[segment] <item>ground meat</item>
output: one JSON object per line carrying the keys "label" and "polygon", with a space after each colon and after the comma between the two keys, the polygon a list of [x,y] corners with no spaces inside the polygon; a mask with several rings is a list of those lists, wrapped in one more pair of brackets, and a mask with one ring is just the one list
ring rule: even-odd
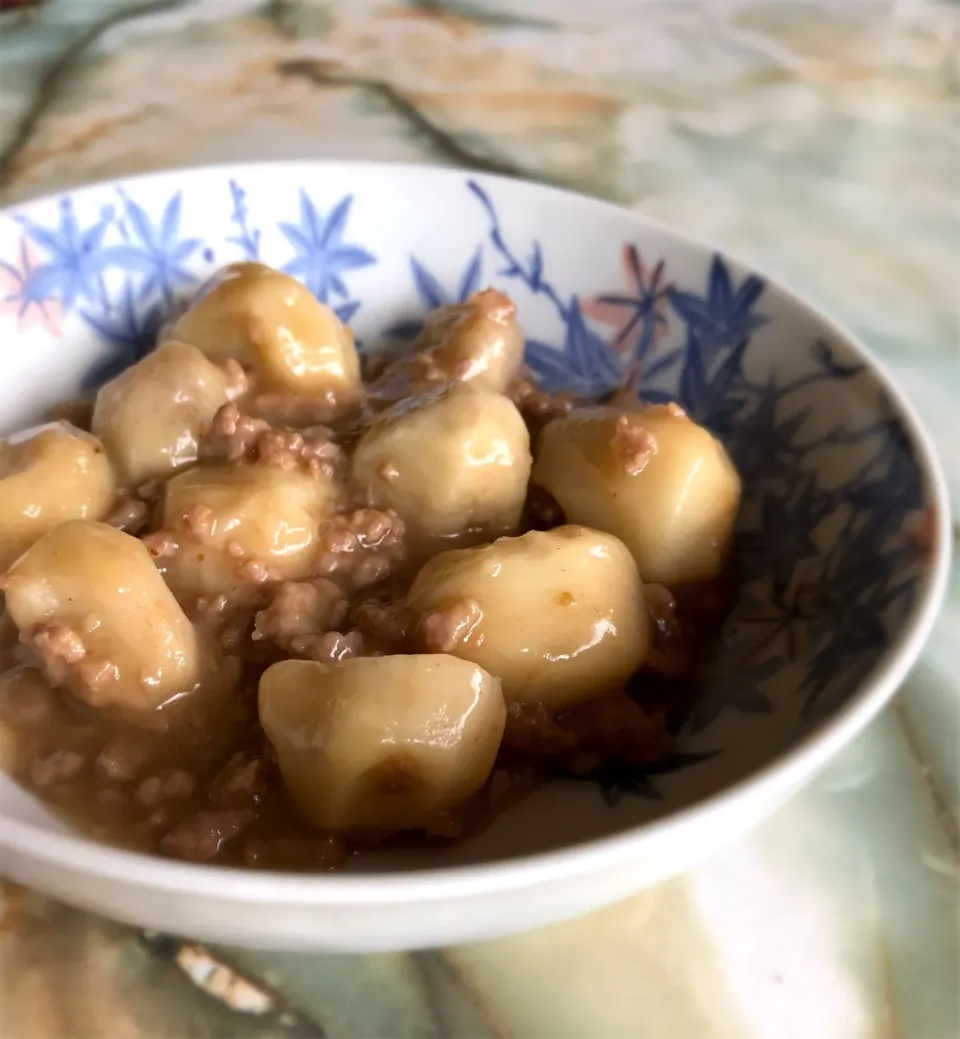
{"label": "ground meat", "polygon": [[74,750],[58,750],[46,755],[35,759],[28,765],[28,774],[30,782],[39,789],[46,789],[56,784],[75,777],[83,768],[85,764],[84,758]]}
{"label": "ground meat", "polygon": [[37,652],[51,661],[51,668],[57,660],[67,664],[76,663],[86,655],[86,647],[80,634],[66,625],[51,625],[37,628],[30,637],[31,646]]}
{"label": "ground meat", "polygon": [[332,431],[325,427],[319,426],[301,431],[293,430],[271,430],[260,435],[256,443],[256,452],[258,459],[269,465],[288,471],[304,466],[315,478],[330,479],[336,474],[338,465],[343,459],[343,449],[334,441]]}
{"label": "ground meat", "polygon": [[246,555],[245,550],[240,542],[236,539],[228,539],[225,544],[225,550],[227,554],[234,559],[239,561],[244,559]]}
{"label": "ground meat", "polygon": [[86,646],[80,633],[64,624],[51,624],[25,633],[20,637],[35,653],[51,686],[65,686],[77,672],[80,665],[87,660]]}
{"label": "ground meat", "polygon": [[261,585],[277,579],[277,573],[261,561],[249,559],[242,559],[235,568],[235,573],[241,580],[254,585]]}
{"label": "ground meat", "polygon": [[359,542],[355,533],[342,525],[338,519],[333,522],[332,528],[323,537],[324,548],[328,552],[335,555],[353,552],[359,548]]}
{"label": "ground meat", "polygon": [[316,568],[319,572],[334,575],[353,568],[353,560],[347,557],[339,547],[339,539],[331,544],[330,540],[325,539],[323,543],[323,549],[316,563]]}
{"label": "ground meat", "polygon": [[241,365],[234,358],[229,358],[222,362],[221,367],[226,378],[225,393],[227,400],[231,402],[237,400],[249,391],[251,385],[250,378]]}
{"label": "ground meat", "polygon": [[[383,832],[344,837],[316,834],[298,811],[258,720],[258,683],[265,667],[291,657],[324,662],[410,651],[455,652],[483,620],[481,603],[463,598],[416,618],[403,597],[412,575],[403,520],[390,510],[351,507],[367,498],[349,499],[348,510],[312,526],[316,547],[307,579],[281,581],[270,556],[251,558],[234,531],[222,531],[211,508],[197,504],[175,519],[176,532],[152,529],[166,485],[157,479],[128,492],[106,521],[142,538],[162,575],[168,558],[184,548],[213,552],[231,577],[232,590],[183,604],[216,665],[210,681],[158,712],[93,711],[117,669],[87,651],[88,627],[45,626],[25,634],[51,682],[67,687],[63,694],[39,680],[0,682],[0,716],[17,744],[11,766],[30,787],[48,790],[57,809],[102,836],[182,859],[312,871],[343,865],[349,853],[392,836]],[[539,704],[510,704],[500,756],[489,782],[475,797],[421,822],[427,835],[451,839],[552,775],[598,773],[617,762],[645,767],[671,752],[667,724],[677,732],[697,691],[689,676],[702,658],[702,636],[716,631],[725,589],[696,588],[677,601],[665,588],[645,587],[653,637],[645,668],[628,680],[626,691],[556,713]],[[442,309],[427,320],[413,355],[382,357],[381,384],[366,384],[362,397],[330,393],[320,400],[267,391],[233,359],[222,362],[226,399],[198,444],[199,462],[301,473],[348,485],[349,453],[385,404],[475,373],[462,333],[493,339],[509,334],[489,323],[516,324],[513,303],[492,289]],[[570,396],[544,393],[525,373],[508,390],[532,434],[579,403]],[[640,472],[657,448],[642,426],[642,418],[623,418],[611,432],[614,447],[627,472]],[[422,781],[414,758],[399,753],[366,777],[380,793],[406,795]],[[529,488],[522,529],[549,529],[565,521],[557,502],[539,488]],[[629,416],[637,414],[637,368],[629,368],[629,378],[613,394]],[[386,482],[400,478],[396,459],[384,462],[379,473]],[[7,651],[19,635],[0,630],[0,646]],[[556,601],[569,604],[572,593],[560,591]],[[669,415],[683,415],[682,409],[668,403]]]}
{"label": "ground meat", "polygon": [[645,765],[662,759],[670,751],[671,741],[662,712],[649,713],[624,693],[587,701],[567,711],[555,714],[540,704],[510,703],[502,746],[510,754],[518,754],[527,759],[548,759],[560,770],[575,774],[585,774],[604,762],[617,762],[634,765]]}
{"label": "ground meat", "polygon": [[213,619],[218,617],[228,610],[230,604],[226,595],[221,594],[214,596],[204,596],[197,599],[195,610],[197,616],[205,620]]}
{"label": "ground meat", "polygon": [[262,585],[268,582],[278,580],[280,576],[264,562],[249,557],[243,545],[236,539],[227,539],[223,547],[225,552],[234,562],[233,570],[235,575],[243,581],[250,585]]}
{"label": "ground meat", "polygon": [[296,658],[329,662],[360,655],[364,650],[364,636],[358,629],[344,633],[336,630],[346,618],[349,605],[340,590],[332,581],[321,578],[312,581],[284,582],[277,586],[268,605],[257,612],[252,639],[258,642],[270,641]]}
{"label": "ground meat", "polygon": [[387,579],[393,571],[393,565],[390,559],[382,555],[371,553],[360,559],[353,572],[353,588],[358,590],[370,587]]}
{"label": "ground meat", "polygon": [[365,588],[385,580],[405,557],[405,529],[402,521],[394,511],[363,508],[346,515],[336,516],[327,523],[320,534],[316,567],[320,572],[333,575],[353,589]]}
{"label": "ground meat", "polygon": [[5,682],[0,689],[0,715],[16,727],[30,727],[38,725],[49,719],[55,708],[56,694],[39,681],[32,682]]}
{"label": "ground meat", "polygon": [[370,641],[392,649],[398,648],[406,639],[407,618],[403,609],[396,603],[386,603],[381,600],[371,599],[360,604],[355,611],[355,620],[358,628],[369,636]]}
{"label": "ground meat", "polygon": [[149,757],[149,748],[126,737],[117,739],[103,748],[97,758],[97,768],[107,779],[124,781],[133,779],[145,765]]}
{"label": "ground meat", "polygon": [[472,599],[465,599],[425,614],[421,617],[416,630],[416,638],[426,653],[450,653],[465,641],[482,620],[483,612],[479,603]]}
{"label": "ground meat", "polygon": [[176,813],[172,809],[171,805],[168,803],[153,808],[147,820],[147,826],[149,830],[154,831],[166,830],[170,827],[172,820],[176,817]]}
{"label": "ground meat", "polygon": [[321,635],[298,636],[292,639],[289,648],[290,653],[296,658],[313,660],[324,663],[333,662],[362,655],[364,650],[364,642],[362,633],[355,630],[345,634],[335,631],[329,631]]}
{"label": "ground meat", "polygon": [[620,415],[616,422],[616,430],[611,440],[611,445],[625,472],[631,476],[638,475],[657,453],[657,443],[654,435],[641,426],[631,424],[627,415]]}
{"label": "ground meat", "polygon": [[201,461],[234,463],[259,461],[265,464],[288,471],[301,467],[319,479],[333,478],[343,461],[343,452],[329,428],[323,425],[314,425],[304,429],[274,428],[264,418],[252,416],[241,411],[237,403],[230,403],[220,408],[215,416],[209,432],[201,441],[199,455]]}
{"label": "ground meat", "polygon": [[77,664],[85,658],[87,652],[82,636],[75,630],[65,625],[52,625],[39,627],[21,635],[21,640],[36,653],[44,673],[50,683],[56,687],[65,685],[69,677],[75,672]]}
{"label": "ground meat", "polygon": [[241,752],[233,756],[213,781],[209,790],[209,799],[216,804],[237,807],[251,807],[259,802],[267,786],[266,763],[262,757],[253,757]]}
{"label": "ground meat", "polygon": [[361,546],[365,548],[378,548],[402,554],[403,548],[404,524],[393,510],[380,511],[369,507],[352,512],[350,519],[351,526],[358,539]]}
{"label": "ground meat", "polygon": [[111,662],[88,655],[76,664],[77,681],[71,684],[71,689],[80,699],[94,707],[103,706],[103,701],[99,692],[103,686],[117,681],[119,674],[119,669]]}
{"label": "ground meat", "polygon": [[508,705],[506,724],[502,744],[504,749],[528,758],[553,757],[576,746],[576,737],[559,726],[553,713],[539,703],[523,703],[513,702]]}
{"label": "ground meat", "polygon": [[112,816],[121,814],[123,807],[123,797],[119,790],[109,787],[97,789],[96,798],[96,803],[101,812],[108,813]]}
{"label": "ground meat", "polygon": [[531,792],[537,783],[534,771],[529,765],[512,765],[508,767],[496,767],[491,775],[486,792],[488,806],[496,810],[502,810]]}
{"label": "ground meat", "polygon": [[179,543],[177,537],[169,531],[162,530],[141,536],[141,541],[155,560],[169,557],[175,554],[179,548]]}
{"label": "ground meat", "polygon": [[198,599],[192,612],[195,619],[209,635],[218,641],[225,650],[232,652],[247,646],[256,609],[256,604],[252,605],[247,602],[246,595],[242,604],[235,603],[224,594],[214,596],[202,597]]}
{"label": "ground meat", "polygon": [[224,845],[240,834],[255,818],[255,811],[248,809],[224,808],[220,809],[203,810],[188,817],[163,836],[160,841],[160,849],[165,853],[180,859],[197,862],[208,861],[216,856]]}
{"label": "ground meat", "polygon": [[33,649],[49,682],[56,687],[66,687],[91,706],[99,706],[101,699],[99,691],[104,684],[117,678],[118,670],[111,662],[88,655],[82,636],[75,630],[65,625],[40,626],[21,636],[22,641]]}
{"label": "ground meat", "polygon": [[552,420],[564,416],[570,412],[575,405],[575,398],[568,394],[550,394],[542,390],[530,378],[520,378],[511,383],[506,392],[508,397],[514,402],[532,433],[536,433]]}
{"label": "ground meat", "polygon": [[191,535],[198,541],[205,541],[211,539],[216,527],[216,515],[212,508],[203,504],[194,504],[186,509],[182,517],[184,525]]}
{"label": "ground meat", "polygon": [[103,521],[108,524],[133,535],[138,534],[147,524],[149,516],[149,506],[137,496],[122,500]]}
{"label": "ground meat", "polygon": [[590,772],[603,762],[615,762],[638,766],[648,765],[663,759],[671,751],[672,739],[667,731],[665,718],[661,712],[650,713],[624,693],[587,701],[558,716],[558,724],[577,739],[575,753],[564,755],[564,766],[568,771],[580,774]]}
{"label": "ground meat", "polygon": [[172,769],[146,778],[138,787],[135,796],[139,803],[149,807],[157,805],[163,801],[173,799],[184,799],[191,796],[195,788],[195,780],[189,773],[181,769]]}
{"label": "ground meat", "polygon": [[258,438],[261,434],[270,430],[270,425],[265,420],[252,417],[242,412],[236,403],[232,402],[221,407],[215,415],[208,433],[201,439],[198,450],[198,457],[201,462],[236,462],[251,459]]}
{"label": "ground meat", "polygon": [[288,648],[294,638],[327,632],[341,624],[347,615],[347,603],[339,589],[332,581],[321,578],[313,581],[297,582],[283,582],[276,587],[268,606],[257,613],[252,638],[257,641],[269,640],[284,648]]}

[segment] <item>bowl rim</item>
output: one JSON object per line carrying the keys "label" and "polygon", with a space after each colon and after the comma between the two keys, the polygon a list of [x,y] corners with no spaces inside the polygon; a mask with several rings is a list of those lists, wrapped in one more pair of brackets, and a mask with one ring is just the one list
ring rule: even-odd
{"label": "bowl rim", "polygon": [[[864,362],[904,423],[934,518],[933,541],[913,604],[894,641],[840,707],[785,752],[726,787],[668,815],[610,835],[546,851],[476,864],[358,874],[343,872],[303,874],[184,863],[108,845],[80,834],[51,831],[29,822],[0,817],[0,848],[68,870],[171,893],[188,890],[192,895],[269,905],[353,906],[375,904],[426,903],[532,887],[590,873],[642,854],[648,845],[682,836],[766,792],[791,790],[807,779],[873,719],[892,697],[916,661],[930,633],[946,591],[951,559],[951,513],[945,477],[932,440],[914,407],[889,370],[859,338],[824,311],[775,279],[763,275],[767,286],[814,320]],[[127,177],[115,177],[50,194],[36,196],[0,210],[5,218],[44,202],[101,191],[121,182],[125,187],[203,175],[243,178],[244,173],[267,174],[275,171],[366,170],[389,178],[391,173],[446,179],[472,177],[486,184],[553,198],[559,204],[611,215],[674,240],[705,255],[718,254],[743,271],[761,273],[734,254],[633,209],[569,189],[508,176],[443,165],[356,160],[279,160],[172,167]]]}

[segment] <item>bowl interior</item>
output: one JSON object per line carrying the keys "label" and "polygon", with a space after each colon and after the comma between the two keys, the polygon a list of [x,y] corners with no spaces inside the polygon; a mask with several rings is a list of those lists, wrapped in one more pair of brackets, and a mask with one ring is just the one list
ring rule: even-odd
{"label": "bowl interior", "polygon": [[[218,267],[238,259],[259,259],[296,275],[355,329],[362,351],[413,335],[425,311],[492,283],[515,299],[528,340],[527,361],[545,387],[599,396],[635,373],[645,401],[675,400],[724,440],[742,475],[745,495],[734,556],[740,584],[735,607],[724,629],[715,674],[679,736],[675,756],[654,771],[611,770],[599,780],[553,783],[498,819],[488,830],[424,861],[415,851],[365,864],[368,869],[475,862],[554,848],[619,831],[693,804],[769,764],[841,710],[899,642],[904,624],[930,587],[940,514],[911,423],[877,371],[842,333],[793,297],[740,266],[643,219],[597,202],[525,184],[446,171],[374,166],[287,165],[173,173],[89,188],[0,215],[0,324],[7,347],[0,372],[4,434],[31,422],[50,405],[94,386],[149,351],[162,321]],[[0,815],[63,827],[5,778],[0,776]]]}

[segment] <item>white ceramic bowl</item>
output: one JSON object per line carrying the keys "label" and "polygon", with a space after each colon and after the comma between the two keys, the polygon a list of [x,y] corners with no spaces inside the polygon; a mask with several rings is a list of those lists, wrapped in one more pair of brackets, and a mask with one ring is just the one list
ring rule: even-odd
{"label": "white ceramic bowl", "polygon": [[719,677],[704,693],[679,741],[679,753],[654,773],[609,773],[602,782],[555,782],[500,817],[489,830],[440,854],[367,861],[364,874],[284,875],[189,865],[115,850],[72,833],[6,778],[0,776],[0,872],[68,901],[146,927],[207,939],[261,946],[359,951],[418,947],[485,938],[546,924],[606,904],[685,867],[769,814],[864,726],[894,692],[921,649],[943,591],[948,558],[946,493],[932,449],[911,408],[859,343],[805,303],[742,266],[641,217],[600,202],[533,185],[439,169],[357,164],[290,163],[180,171],[91,187],[0,214],[1,433],[27,424],[49,406],[132,362],[150,347],[164,313],[225,261],[256,257],[294,273],[352,324],[366,350],[389,335],[408,335],[426,309],[492,282],[515,299],[528,339],[528,361],[547,385],[600,394],[639,361],[646,399],[675,399],[724,438],[744,477],[745,495],[737,553],[744,580],[720,650]]}

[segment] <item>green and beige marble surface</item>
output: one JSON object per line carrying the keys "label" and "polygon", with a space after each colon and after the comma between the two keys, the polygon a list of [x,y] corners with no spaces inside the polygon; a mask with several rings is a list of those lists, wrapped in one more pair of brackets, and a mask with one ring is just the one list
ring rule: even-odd
{"label": "green and beige marble surface", "polygon": [[[941,451],[955,508],[960,506],[960,6],[948,0],[73,0],[46,0],[30,14],[0,13],[0,203],[7,204],[86,182],[165,167],[241,159],[296,157],[374,158],[470,165],[572,186],[645,211],[723,246],[795,286],[860,333],[891,368],[924,415]],[[0,1035],[7,1039],[328,1036],[332,1039],[620,1039],[956,1039],[960,1034],[960,812],[960,570],[956,565],[945,609],[924,656],[895,703],[799,797],[764,827],[686,875],[589,918],[526,936],[437,952],[355,958],[205,948],[171,937],[143,934],[8,887],[0,894]]]}

